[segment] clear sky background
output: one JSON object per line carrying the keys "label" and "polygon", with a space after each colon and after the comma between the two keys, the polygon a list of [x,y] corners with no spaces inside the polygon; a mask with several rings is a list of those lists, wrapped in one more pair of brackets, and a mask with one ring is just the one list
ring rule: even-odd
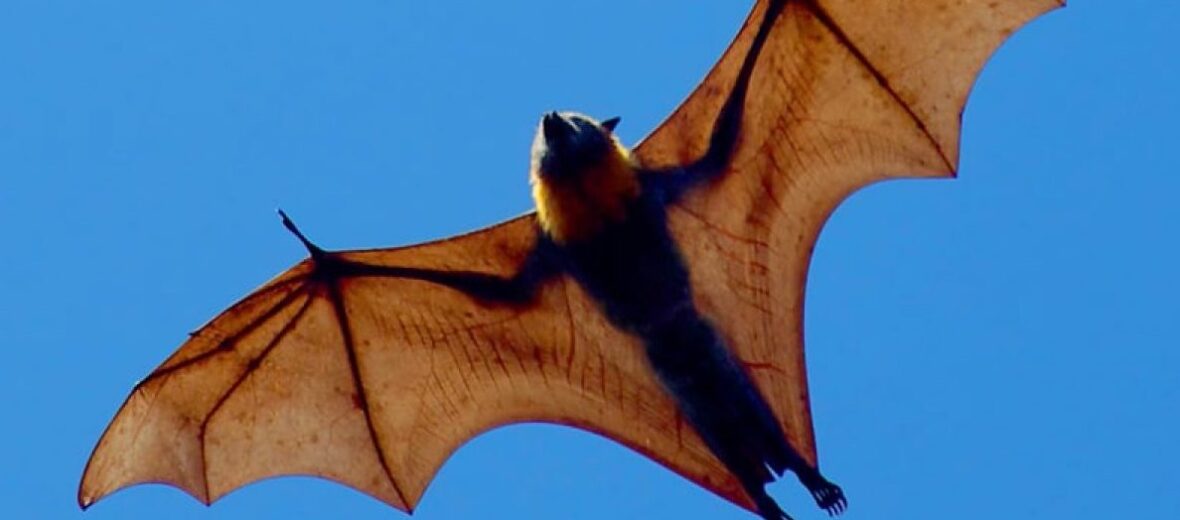
{"label": "clear sky background", "polygon": [[[305,253],[273,215],[280,205],[326,248],[350,248],[405,244],[454,234],[519,214],[530,206],[526,182],[527,150],[538,115],[555,107],[623,117],[620,135],[634,143],[677,105],[718,56],[746,14],[749,1],[525,2],[131,0],[122,2],[4,0],[0,5],[0,241],[0,391],[5,403],[0,439],[0,515],[6,518],[103,519],[399,518],[402,514],[343,486],[305,478],[275,479],[238,491],[207,509],[180,492],[157,485],[127,489],[82,514],[75,504],[76,485],[89,452],[128,391],[198,325]],[[849,493],[849,519],[1180,518],[1180,362],[1177,306],[1180,215],[1176,131],[1180,113],[1180,6],[1166,0],[1077,1],[1018,32],[985,68],[966,110],[959,180],[886,182],[858,192],[839,208],[821,235],[808,285],[806,329],[811,386],[822,467]],[[527,425],[499,429],[467,444],[444,466],[424,497],[415,518],[754,518],[638,455],[596,436],[555,426]],[[799,520],[825,518],[792,478],[770,489]]]}

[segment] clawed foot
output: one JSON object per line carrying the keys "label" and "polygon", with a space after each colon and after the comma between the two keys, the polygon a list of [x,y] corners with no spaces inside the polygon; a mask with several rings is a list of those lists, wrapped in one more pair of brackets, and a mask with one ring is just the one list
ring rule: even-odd
{"label": "clawed foot", "polygon": [[841,488],[837,485],[824,479],[822,476],[816,475],[815,477],[804,482],[819,507],[827,511],[830,516],[834,516],[842,514],[847,509],[847,501]]}

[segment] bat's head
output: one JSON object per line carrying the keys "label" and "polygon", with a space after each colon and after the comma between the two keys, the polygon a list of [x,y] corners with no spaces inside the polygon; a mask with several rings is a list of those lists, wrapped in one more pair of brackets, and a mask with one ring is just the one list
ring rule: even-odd
{"label": "bat's head", "polygon": [[629,152],[612,133],[619,120],[614,118],[600,122],[585,115],[569,112],[551,112],[542,116],[533,145],[530,177],[540,225],[555,241],[562,242],[593,236],[609,222],[623,220],[628,205],[640,192],[636,163]]}
{"label": "bat's head", "polygon": [[601,122],[583,114],[571,112],[549,112],[542,117],[537,130],[532,149],[532,174],[543,179],[568,179],[594,173],[615,162],[630,163],[630,155],[614,135],[613,131],[620,119],[616,117]]}

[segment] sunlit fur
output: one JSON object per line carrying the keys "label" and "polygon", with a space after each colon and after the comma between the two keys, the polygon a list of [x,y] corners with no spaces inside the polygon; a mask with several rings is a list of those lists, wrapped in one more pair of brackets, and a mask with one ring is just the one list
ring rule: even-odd
{"label": "sunlit fur", "polygon": [[610,144],[599,157],[588,158],[569,174],[561,176],[548,175],[542,171],[540,157],[544,150],[544,138],[539,130],[534,149],[530,178],[539,224],[552,240],[558,243],[570,243],[592,238],[608,224],[625,220],[628,204],[637,198],[640,192],[636,165],[628,149],[611,133],[595,121],[595,126],[607,139]]}

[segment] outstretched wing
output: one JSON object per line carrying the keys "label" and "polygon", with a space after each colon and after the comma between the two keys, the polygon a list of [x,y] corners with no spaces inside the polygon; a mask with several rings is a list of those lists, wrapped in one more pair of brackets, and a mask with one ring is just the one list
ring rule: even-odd
{"label": "outstretched wing", "polygon": [[[487,306],[450,289],[423,281],[375,276],[337,276],[311,258],[280,275],[208,323],[133,391],[99,442],[83,476],[78,500],[84,507],[122,487],[145,482],[169,483],[208,503],[249,482],[274,475],[312,475],[340,481],[408,512],[415,505],[440,464],[464,441],[494,426],[524,421],[554,422],[591,430],[625,444],[728,499],[750,508],[737,483],[685,424],[648,369],[636,340],[610,327],[575,283],[561,278],[547,284],[534,304],[524,307]],[[636,150],[645,165],[687,164],[704,153],[712,124],[769,2],[786,1],[754,72],[731,171],[708,189],[694,192],[672,209],[671,224],[689,262],[698,304],[726,335],[766,393],[793,445],[813,463],[815,453],[802,351],[803,290],[810,252],[824,219],[845,196],[867,183],[895,176],[948,176],[957,162],[958,116],[973,78],[991,51],[1015,28],[1059,3],[1053,0],[761,0],[722,60],[686,102]],[[534,244],[531,215],[471,234],[413,247],[338,253],[344,259],[376,265],[511,274]]]}
{"label": "outstretched wing", "polygon": [[[638,342],[609,326],[576,284],[560,277],[544,286],[535,302],[524,306],[487,305],[442,285],[402,278],[344,275],[313,256],[278,276],[202,327],[165,362],[136,387],[101,438],[84,473],[78,499],[83,508],[122,487],[145,482],[169,483],[208,503],[249,482],[276,475],[312,475],[344,483],[403,510],[411,511],[442,462],[461,444],[489,428],[517,422],[540,421],[576,426],[616,440],[704,484],[726,473],[682,419],[649,370]],[[532,216],[526,216],[471,234],[407,248],[328,253],[332,257],[372,265],[512,275],[532,249],[536,233]],[[727,489],[728,496],[741,496],[737,488]]]}
{"label": "outstretched wing", "polygon": [[804,289],[811,252],[824,222],[840,201],[862,186],[889,178],[953,176],[957,167],[960,118],[969,90],[985,61],[1005,38],[1034,17],[1064,3],[1058,0],[760,0],[728,51],[692,95],[635,150],[638,158],[648,167],[688,164],[706,151],[713,119],[728,95],[765,11],[772,3],[785,3],[753,70],[736,149],[727,173],[715,182],[688,195],[671,210],[670,223],[690,265],[697,303],[726,335],[765,392],[793,446],[814,464],[816,459],[803,350]]}

